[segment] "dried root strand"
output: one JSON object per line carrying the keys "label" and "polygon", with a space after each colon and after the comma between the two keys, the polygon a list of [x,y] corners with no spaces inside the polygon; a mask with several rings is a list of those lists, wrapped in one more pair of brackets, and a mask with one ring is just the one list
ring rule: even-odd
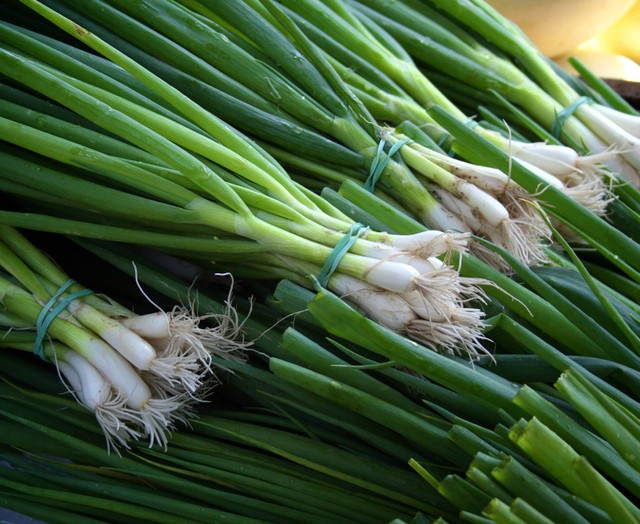
{"label": "dried root strand", "polygon": [[452,354],[465,354],[472,360],[477,359],[479,355],[487,353],[482,344],[483,337],[482,333],[484,314],[481,309],[470,307],[469,303],[485,304],[488,298],[480,286],[487,283],[482,279],[462,277],[452,267],[444,266],[443,267],[423,277],[419,286],[421,302],[415,303],[414,310],[421,316],[407,325],[406,334],[415,340],[429,345],[440,351]]}
{"label": "dried root strand", "polygon": [[437,351],[446,353],[466,356],[472,361],[476,360],[481,356],[490,354],[481,342],[485,337],[473,326],[482,321],[483,315],[481,310],[473,310],[469,307],[465,311],[465,322],[447,321],[437,322],[421,319],[414,320],[407,328],[406,334],[414,340],[434,348]]}

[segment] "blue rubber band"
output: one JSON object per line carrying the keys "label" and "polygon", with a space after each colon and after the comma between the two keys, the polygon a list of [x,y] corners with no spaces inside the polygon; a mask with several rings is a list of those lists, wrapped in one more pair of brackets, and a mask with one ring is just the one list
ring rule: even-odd
{"label": "blue rubber band", "polygon": [[378,144],[376,154],[371,164],[369,176],[365,182],[364,187],[366,190],[372,193],[375,191],[375,187],[392,156],[405,144],[412,141],[407,139],[396,142],[390,148],[388,153],[384,154],[384,149],[387,142],[384,137]]}
{"label": "blue rubber band", "polygon": [[80,290],[65,297],[58,303],[58,300],[61,296],[76,281],[69,279],[59,288],[45,305],[38,316],[36,323],[36,339],[34,343],[34,347],[33,352],[43,360],[48,362],[49,360],[45,354],[42,343],[50,325],[57,316],[74,300],[92,293],[92,291],[87,289]]}
{"label": "blue rubber band", "polygon": [[552,134],[556,139],[560,139],[563,131],[563,127],[567,119],[572,116],[579,107],[584,104],[592,104],[594,100],[589,97],[583,95],[558,113],[552,127]]}
{"label": "blue rubber band", "polygon": [[336,245],[326,261],[318,277],[318,282],[322,287],[326,287],[331,277],[337,268],[341,260],[348,252],[354,244],[369,228],[359,223],[354,223],[349,230]]}

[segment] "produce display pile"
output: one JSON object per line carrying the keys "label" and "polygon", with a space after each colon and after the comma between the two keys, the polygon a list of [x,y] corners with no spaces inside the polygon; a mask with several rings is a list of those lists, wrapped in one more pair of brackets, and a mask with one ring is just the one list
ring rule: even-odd
{"label": "produce display pile", "polygon": [[577,60],[578,78],[554,67],[518,29],[481,0],[9,0],[0,15],[0,507],[47,522],[156,522],[615,523],[640,522],[640,114]]}

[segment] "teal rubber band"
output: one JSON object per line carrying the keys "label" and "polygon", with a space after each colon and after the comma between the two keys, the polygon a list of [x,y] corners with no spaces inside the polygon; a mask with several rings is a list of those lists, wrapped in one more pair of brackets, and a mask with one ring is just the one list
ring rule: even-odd
{"label": "teal rubber band", "polygon": [[354,223],[349,230],[336,245],[326,261],[318,277],[318,282],[321,287],[326,287],[331,277],[337,268],[341,260],[348,252],[354,244],[369,228],[359,223]]}
{"label": "teal rubber band", "polygon": [[376,154],[371,164],[369,176],[365,182],[364,187],[367,191],[373,193],[378,182],[384,170],[394,154],[405,144],[412,141],[409,139],[401,140],[392,145],[388,153],[384,154],[384,149],[387,142],[384,138],[378,143]]}
{"label": "teal rubber band", "polygon": [[463,122],[466,126],[471,128],[472,129],[478,126],[479,124],[474,118],[470,117],[467,117]]}
{"label": "teal rubber band", "polygon": [[383,138],[378,144],[376,154],[371,164],[369,176],[365,182],[364,186],[366,190],[373,193],[378,180],[382,172],[382,171],[379,167],[386,142]]}
{"label": "teal rubber band", "polygon": [[92,291],[87,289],[80,290],[65,297],[58,304],[58,300],[61,296],[76,281],[69,279],[56,291],[42,309],[36,321],[36,339],[34,343],[34,347],[33,352],[43,360],[47,362],[49,361],[45,353],[42,343],[49,327],[53,320],[74,300],[92,293]]}
{"label": "teal rubber band", "polygon": [[442,148],[442,147],[445,143],[451,136],[451,134],[444,132],[446,133],[443,133],[437,143],[437,146]]}
{"label": "teal rubber band", "polygon": [[558,113],[552,127],[552,134],[556,139],[560,139],[563,131],[563,127],[567,119],[572,116],[579,107],[584,104],[591,104],[594,102],[590,97],[582,96]]}

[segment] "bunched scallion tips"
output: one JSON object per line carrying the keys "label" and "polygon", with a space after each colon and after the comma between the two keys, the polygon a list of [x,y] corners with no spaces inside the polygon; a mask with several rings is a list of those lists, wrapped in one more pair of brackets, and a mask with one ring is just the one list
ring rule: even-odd
{"label": "bunched scallion tips", "polygon": [[[168,313],[163,311],[139,317],[107,297],[92,294],[67,277],[61,269],[14,229],[2,225],[0,232],[1,268],[16,281],[0,276],[0,298],[5,313],[0,320],[3,326],[33,337],[30,344],[11,345],[11,339],[3,340],[8,347],[37,352],[41,342],[44,358],[58,367],[70,390],[81,404],[94,413],[104,432],[108,445],[128,446],[129,440],[147,439],[150,445],[167,446],[169,433],[179,424],[184,424],[193,416],[195,403],[201,401],[212,386],[220,382],[214,371],[222,366],[213,363],[212,358],[242,361],[245,344],[242,339],[242,326],[229,298],[223,313],[194,316],[191,309],[179,307]],[[139,328],[140,334],[124,324]]]}

